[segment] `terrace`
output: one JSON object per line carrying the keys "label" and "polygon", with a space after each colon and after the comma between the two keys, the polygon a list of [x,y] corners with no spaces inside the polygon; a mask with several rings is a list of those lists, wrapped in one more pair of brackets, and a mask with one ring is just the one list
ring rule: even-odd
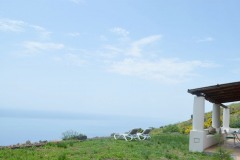
{"label": "terrace", "polygon": [[[237,147],[235,144],[234,146],[234,140],[228,140],[226,141],[225,141],[223,145],[221,145],[222,148],[231,154],[234,159],[235,160],[240,160],[240,147],[238,143]],[[204,150],[204,153],[210,154],[218,152],[220,146],[219,145],[216,145],[212,146]]]}
{"label": "terrace", "polygon": [[[190,133],[189,150],[195,152],[202,152],[206,149],[217,144],[218,144],[218,140],[214,137],[216,136],[208,133],[208,130],[204,129],[204,123],[205,103],[205,99],[213,104],[212,115],[212,127],[216,129],[217,133],[218,132],[224,133],[224,129],[228,132],[235,130],[229,127],[230,119],[230,113],[229,108],[223,103],[226,103],[240,101],[240,82],[232,82],[234,83],[219,84],[212,86],[205,87],[193,89],[189,89],[188,92],[196,96],[194,97],[193,110],[193,127]],[[223,109],[223,124],[224,125],[220,126],[220,107],[224,108]],[[237,149],[237,147],[233,149]]]}

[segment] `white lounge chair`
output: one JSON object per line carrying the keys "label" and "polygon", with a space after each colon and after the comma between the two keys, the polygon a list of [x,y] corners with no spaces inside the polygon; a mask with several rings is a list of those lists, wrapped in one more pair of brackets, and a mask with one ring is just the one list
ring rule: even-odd
{"label": "white lounge chair", "polygon": [[139,129],[138,128],[134,128],[136,129],[133,129],[127,133],[117,134],[114,135],[114,139],[118,139],[122,138],[126,140],[126,141],[130,141],[134,139],[138,139],[137,133]]}
{"label": "white lounge chair", "polygon": [[234,146],[236,144],[235,140],[236,138],[234,134],[233,135],[233,131],[232,133],[228,133],[225,129],[224,131],[225,135],[225,140],[232,139],[233,139],[234,143]]}
{"label": "white lounge chair", "polygon": [[240,138],[238,137],[239,131],[228,132],[225,130],[224,129],[225,136],[225,140],[232,139],[233,139],[234,143],[234,147],[237,147],[238,146],[239,148],[240,144]]}
{"label": "white lounge chair", "polygon": [[148,129],[146,129],[141,133],[137,133],[137,136],[139,140],[141,140],[150,139],[151,137],[149,134],[151,130],[149,127]]}

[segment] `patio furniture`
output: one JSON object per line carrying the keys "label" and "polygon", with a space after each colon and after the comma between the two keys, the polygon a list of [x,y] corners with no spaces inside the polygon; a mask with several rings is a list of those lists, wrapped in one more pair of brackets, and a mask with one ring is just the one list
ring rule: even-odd
{"label": "patio furniture", "polygon": [[127,133],[118,134],[118,133],[114,135],[114,139],[122,139],[120,138],[127,140],[125,141],[130,141],[134,139],[138,139],[137,133],[139,129],[140,128],[135,128],[133,129]]}
{"label": "patio furniture", "polygon": [[240,134],[239,131],[235,131],[232,133],[234,137],[234,146],[237,147],[238,146],[239,148],[240,144],[240,137],[237,135]]}
{"label": "patio furniture", "polygon": [[139,140],[141,140],[150,139],[151,137],[149,134],[151,130],[149,127],[148,129],[146,129],[141,133],[137,133],[137,136]]}
{"label": "patio furniture", "polygon": [[229,139],[233,139],[235,144],[235,135],[232,133],[228,133],[225,129],[224,131],[225,135],[225,139],[228,140]]}
{"label": "patio furniture", "polygon": [[232,132],[228,132],[225,130],[224,129],[225,136],[225,140],[232,139],[234,142],[234,146],[236,146],[236,137],[239,142],[239,139],[237,135],[237,132],[236,131]]}

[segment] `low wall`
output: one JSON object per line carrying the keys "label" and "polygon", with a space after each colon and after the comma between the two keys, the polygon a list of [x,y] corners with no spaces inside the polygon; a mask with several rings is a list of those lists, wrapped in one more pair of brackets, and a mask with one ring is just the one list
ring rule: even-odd
{"label": "low wall", "polygon": [[212,135],[213,134],[208,134],[208,130],[198,131],[193,131],[193,129],[190,133],[189,150],[189,151],[198,152],[203,152],[205,149],[218,143],[218,139],[219,140],[216,134]]}
{"label": "low wall", "polygon": [[204,149],[208,148],[214,145],[218,144],[219,140],[219,137],[216,137],[219,135],[206,135],[205,140]]}

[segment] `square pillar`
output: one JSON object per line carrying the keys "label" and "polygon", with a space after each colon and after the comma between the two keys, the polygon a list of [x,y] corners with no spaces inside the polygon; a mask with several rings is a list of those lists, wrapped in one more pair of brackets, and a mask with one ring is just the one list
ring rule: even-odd
{"label": "square pillar", "polygon": [[195,98],[194,96],[193,113],[193,128],[190,132],[189,149],[190,151],[197,152],[202,152],[205,148],[206,134],[204,130],[204,122],[205,104],[205,98],[201,96],[196,96]]}
{"label": "square pillar", "polygon": [[218,104],[213,104],[212,115],[212,127],[218,129],[220,128],[220,105]]}
{"label": "square pillar", "polygon": [[224,108],[223,111],[223,129],[229,130],[230,118],[230,112],[229,108]]}
{"label": "square pillar", "polygon": [[203,97],[199,97],[201,96],[197,97],[197,96],[195,97],[194,98],[193,113],[193,128],[192,130],[198,131],[202,131],[204,128],[204,121],[205,105],[205,98]]}

